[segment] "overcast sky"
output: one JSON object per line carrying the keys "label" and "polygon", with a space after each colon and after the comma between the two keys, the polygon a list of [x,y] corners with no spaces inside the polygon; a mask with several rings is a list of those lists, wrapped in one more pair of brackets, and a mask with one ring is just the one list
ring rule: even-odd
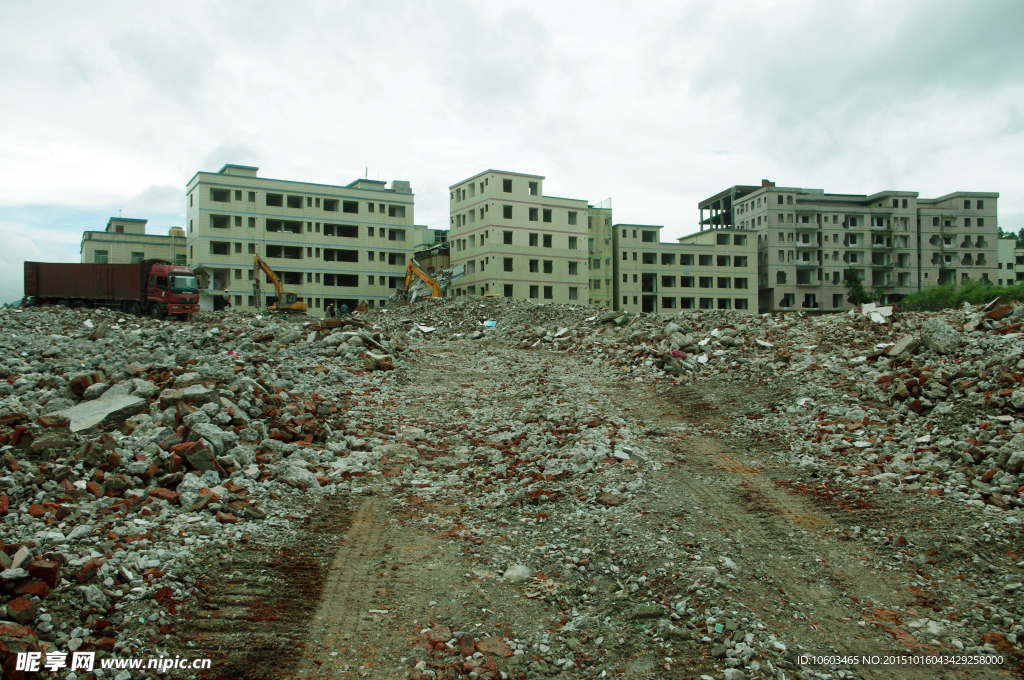
{"label": "overcast sky", "polygon": [[37,2],[2,0],[0,9],[0,302],[21,297],[23,260],[78,261],[82,231],[103,229],[109,216],[144,217],[155,235],[184,224],[184,185],[198,170],[217,171],[225,162],[259,166],[261,176],[342,185],[364,175],[412,182],[418,224],[447,229],[447,186],[488,168],[545,175],[545,194],[598,201],[612,197],[615,222],[665,225],[664,240],[696,231],[698,201],[734,184],[774,182],[847,194],[909,189],[929,198],[958,190],[1000,192],[999,225],[1016,232],[1024,221],[1024,2],[834,2],[413,2]]}

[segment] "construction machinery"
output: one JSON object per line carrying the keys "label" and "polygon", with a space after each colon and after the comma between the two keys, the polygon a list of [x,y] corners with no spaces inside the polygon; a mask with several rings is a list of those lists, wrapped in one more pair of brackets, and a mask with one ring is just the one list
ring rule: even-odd
{"label": "construction machinery", "polygon": [[253,274],[253,288],[255,305],[258,310],[262,305],[262,293],[260,281],[260,270],[264,273],[269,281],[273,283],[276,291],[277,299],[268,309],[268,311],[286,314],[306,314],[307,306],[305,302],[294,293],[284,291],[283,283],[271,267],[264,262],[257,253],[254,257]]}
{"label": "construction machinery", "polygon": [[410,258],[407,264],[407,268],[405,282],[405,290],[408,294],[414,276],[419,277],[430,289],[431,293],[430,297],[441,297],[441,291],[439,283],[424,270],[414,258]]}

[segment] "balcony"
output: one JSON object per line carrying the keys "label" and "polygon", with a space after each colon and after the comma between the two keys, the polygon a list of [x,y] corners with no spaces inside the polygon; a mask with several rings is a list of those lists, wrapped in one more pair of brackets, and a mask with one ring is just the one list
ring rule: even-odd
{"label": "balcony", "polygon": [[801,241],[797,241],[795,245],[797,249],[815,249],[820,247],[817,243],[813,241],[805,242]]}

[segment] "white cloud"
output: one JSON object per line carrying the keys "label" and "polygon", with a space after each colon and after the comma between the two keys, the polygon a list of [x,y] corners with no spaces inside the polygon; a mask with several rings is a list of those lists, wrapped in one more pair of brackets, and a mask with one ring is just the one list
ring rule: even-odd
{"label": "white cloud", "polygon": [[1003,227],[1024,228],[1023,155],[1024,52],[1015,46],[1024,32],[1024,4],[1011,0],[976,3],[871,0],[854,4],[819,3],[595,2],[582,9],[577,3],[402,3],[312,2],[293,5],[267,2],[96,3],[64,6],[58,19],[43,4],[0,4],[0,76],[12,105],[0,109],[0,205],[58,205],[165,215],[168,224],[182,211],[185,183],[199,170],[217,171],[225,162],[259,166],[263,176],[343,185],[364,174],[413,182],[418,223],[447,226],[447,186],[490,167],[547,175],[549,193],[597,201],[613,196],[616,221],[666,225],[666,237],[691,232],[697,221],[696,201],[732,185],[772,179],[783,185],[815,187],[846,193],[909,188],[930,197],[958,189],[999,191]]}

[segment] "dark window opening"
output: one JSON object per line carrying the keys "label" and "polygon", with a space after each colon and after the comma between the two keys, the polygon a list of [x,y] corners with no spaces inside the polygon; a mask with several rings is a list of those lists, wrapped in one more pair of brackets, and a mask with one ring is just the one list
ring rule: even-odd
{"label": "dark window opening", "polygon": [[346,213],[357,214],[359,213],[359,205],[357,201],[343,201],[342,206],[342,212]]}
{"label": "dark window opening", "polygon": [[275,194],[267,193],[265,196],[266,204],[267,206],[276,207],[283,207],[283,202],[284,198],[282,194]]}
{"label": "dark window opening", "polygon": [[230,225],[229,221],[229,217],[224,215],[211,215],[211,227],[221,229],[227,229]]}
{"label": "dark window opening", "polygon": [[211,200],[217,202],[230,202],[230,194],[229,190],[223,189],[214,189],[212,187],[210,191],[211,195]]}
{"label": "dark window opening", "polygon": [[287,195],[287,207],[293,209],[301,209],[303,206],[303,200],[302,196]]}

